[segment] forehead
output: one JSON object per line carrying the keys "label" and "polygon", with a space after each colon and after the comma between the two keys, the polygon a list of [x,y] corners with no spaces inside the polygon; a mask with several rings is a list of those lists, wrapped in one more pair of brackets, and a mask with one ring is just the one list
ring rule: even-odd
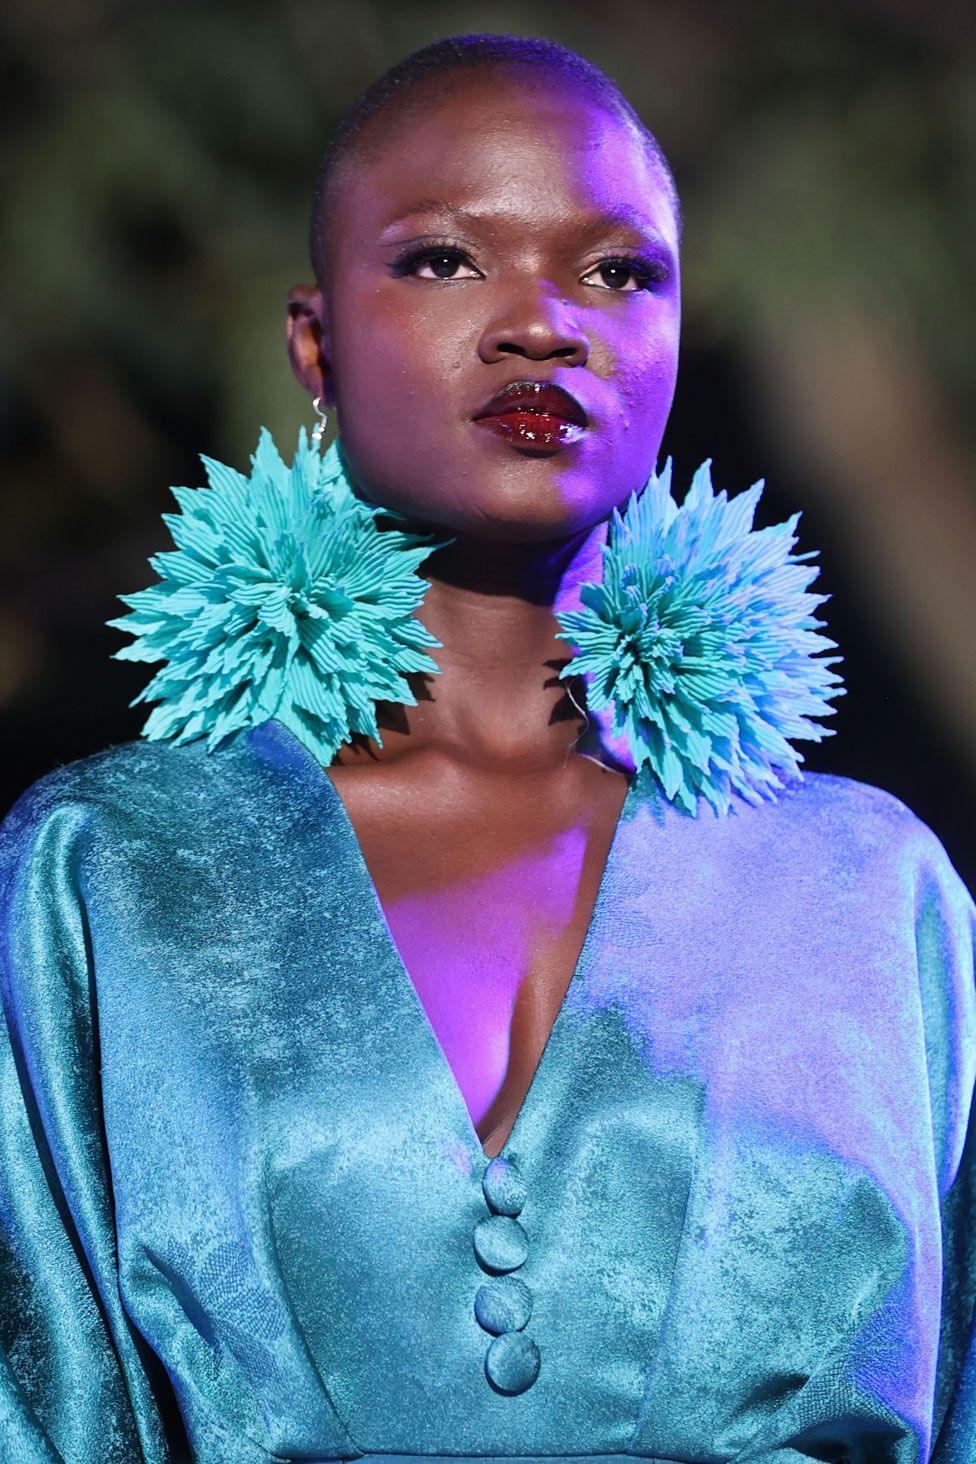
{"label": "forehead", "polygon": [[575,90],[568,81],[537,76],[526,79],[492,71],[426,83],[411,94],[405,107],[377,114],[363,135],[361,146],[343,178],[339,214],[340,232],[377,234],[420,205],[436,198],[456,208],[480,213],[497,228],[543,228],[607,214],[631,219],[676,248],[676,228],[668,180],[637,128],[587,92]]}

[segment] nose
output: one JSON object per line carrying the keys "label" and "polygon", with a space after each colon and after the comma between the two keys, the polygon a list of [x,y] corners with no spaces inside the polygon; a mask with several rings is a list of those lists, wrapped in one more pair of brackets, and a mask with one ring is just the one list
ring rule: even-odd
{"label": "nose", "polygon": [[571,365],[583,364],[588,357],[589,341],[565,303],[548,282],[535,280],[518,291],[507,295],[505,306],[485,329],[479,342],[479,355],[484,362],[494,362],[508,355],[524,356],[536,360],[557,357]]}

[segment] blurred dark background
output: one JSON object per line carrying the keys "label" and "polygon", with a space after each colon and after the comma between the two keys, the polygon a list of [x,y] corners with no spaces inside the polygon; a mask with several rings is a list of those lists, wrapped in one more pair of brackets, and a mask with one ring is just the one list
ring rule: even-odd
{"label": "blurred dark background", "polygon": [[974,249],[976,202],[976,30],[970,6],[885,0],[632,3],[606,11],[578,2],[472,5],[335,0],[111,4],[101,0],[8,0],[0,19],[3,133],[0,304],[0,428],[4,441],[0,518],[0,804],[51,767],[138,735],[149,708],[128,706],[154,669],[110,659],[128,637],[104,623],[125,610],[115,596],[153,582],[147,556],[171,545],[159,513],[175,509],[168,484],[202,484],[201,451],[245,469],[263,424],[285,445],[313,415],[284,357],[286,289],[312,275],[304,252],[311,187],[325,141],[341,110],[387,65],[437,36],[481,30],[545,36],[573,47],[609,71],[656,134],[674,166],[685,209],[683,349],[677,396],[665,443],[681,491],[702,458],[711,456],[716,484],[733,492],[766,477],[757,523],[775,523],[801,508],[799,550],[819,549],[828,633],[839,642],[847,685],[824,743],[800,743],[808,767],[851,775],[894,792],[935,829],[969,886],[976,889],[976,573]]}

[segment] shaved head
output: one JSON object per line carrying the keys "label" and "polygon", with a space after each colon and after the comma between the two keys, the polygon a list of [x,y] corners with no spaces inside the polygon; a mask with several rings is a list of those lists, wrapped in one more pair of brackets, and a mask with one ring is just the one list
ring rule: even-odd
{"label": "shaved head", "polygon": [[309,257],[319,286],[327,292],[332,276],[333,225],[343,184],[352,167],[381,151],[397,127],[435,101],[440,101],[462,88],[467,81],[494,69],[507,77],[559,86],[600,105],[633,130],[664,177],[674,212],[679,239],[681,232],[681,207],[672,172],[659,143],[617,86],[601,69],[572,50],[545,39],[491,34],[472,34],[443,38],[410,54],[378,77],[341,117],[325,151],[315,183],[309,234]]}

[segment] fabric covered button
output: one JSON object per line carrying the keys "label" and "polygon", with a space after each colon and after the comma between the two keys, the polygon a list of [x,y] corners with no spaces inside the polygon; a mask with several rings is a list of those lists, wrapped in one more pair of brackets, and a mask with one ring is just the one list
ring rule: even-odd
{"label": "fabric covered button", "polygon": [[485,1360],[485,1370],[489,1383],[500,1392],[511,1395],[523,1392],[534,1383],[540,1371],[540,1352],[534,1340],[522,1331],[509,1331],[495,1337],[488,1349]]}
{"label": "fabric covered button", "polygon": [[513,1217],[519,1214],[523,1207],[526,1196],[526,1186],[514,1160],[499,1156],[492,1159],[485,1171],[483,1178],[483,1189],[486,1201],[494,1212]]}
{"label": "fabric covered button", "polygon": [[533,1302],[532,1294],[528,1286],[518,1277],[511,1275],[499,1275],[482,1284],[475,1295],[474,1306],[477,1321],[485,1331],[495,1334],[520,1330],[526,1325],[531,1315]]}
{"label": "fabric covered button", "polygon": [[525,1262],[528,1254],[528,1238],[522,1226],[516,1219],[503,1215],[492,1215],[482,1220],[476,1225],[473,1237],[474,1249],[478,1262],[484,1270],[492,1272],[504,1272],[515,1270]]}

